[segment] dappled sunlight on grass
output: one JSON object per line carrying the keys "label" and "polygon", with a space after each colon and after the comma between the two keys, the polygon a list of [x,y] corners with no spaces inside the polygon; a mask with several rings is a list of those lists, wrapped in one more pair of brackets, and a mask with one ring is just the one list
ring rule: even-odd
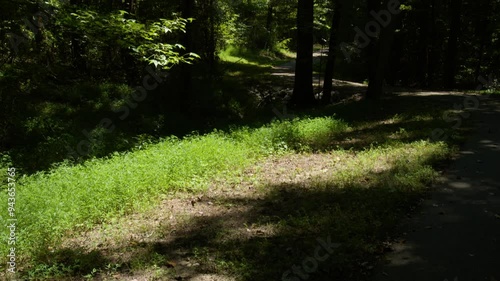
{"label": "dappled sunlight on grass", "polygon": [[[111,223],[107,232],[90,232],[85,235],[95,241],[108,241],[101,250],[106,262],[131,267],[133,271],[154,270],[163,260],[176,265],[171,269],[163,267],[162,277],[175,276],[175,272],[184,272],[184,278],[207,272],[223,276],[230,275],[239,280],[276,280],[289,268],[311,254],[317,239],[329,237],[341,245],[318,270],[312,274],[310,280],[324,280],[328,278],[352,278],[365,281],[376,261],[374,256],[383,254],[395,225],[412,210],[428,187],[438,176],[432,165],[447,158],[450,152],[444,143],[419,142],[381,146],[374,146],[361,152],[349,151],[333,151],[323,154],[291,154],[280,157],[276,156],[246,171],[254,176],[253,180],[241,180],[235,188],[221,180],[217,186],[204,192],[190,203],[180,194],[165,200],[156,210],[140,215],[144,218],[151,217],[144,222],[136,216]],[[73,243],[86,245],[92,249],[92,242],[77,238]],[[130,254],[116,258],[126,248]],[[109,272],[103,262],[100,272]],[[135,238],[128,238],[132,228]],[[147,227],[141,229],[140,225],[146,223]]]}
{"label": "dappled sunlight on grass", "polygon": [[[198,272],[212,272],[239,276],[241,280],[254,280],[252,276],[272,280],[295,262],[294,257],[314,243],[315,237],[329,233],[349,248],[342,248],[329,268],[343,268],[339,271],[325,273],[328,278],[343,276],[340,272],[357,270],[365,258],[372,262],[398,221],[403,218],[438,176],[435,166],[449,158],[453,151],[449,144],[429,141],[429,132],[439,126],[444,127],[443,122],[433,117],[445,112],[439,107],[428,107],[428,112],[402,113],[382,108],[391,106],[387,101],[378,111],[351,112],[352,104],[330,108],[335,114],[304,115],[291,120],[276,120],[258,127],[234,127],[226,132],[218,131],[201,136],[196,134],[183,139],[167,138],[155,144],[146,142],[140,149],[125,153],[117,153],[104,159],[93,159],[76,166],[63,164],[52,170],[25,177],[19,182],[19,238],[20,259],[26,267],[47,266],[67,275],[90,274],[74,265],[72,259],[81,254],[65,252],[60,243],[73,236],[75,247],[84,244],[88,251],[98,251],[103,263],[96,266],[100,272],[109,272],[105,264],[115,263],[137,270],[150,270],[180,250],[201,266]],[[109,239],[99,240],[103,234],[95,233],[90,245],[78,238],[79,233],[89,233],[107,224],[118,231]],[[283,251],[295,253],[263,271],[260,269],[282,255]],[[148,215],[134,223],[138,228],[131,232],[130,218],[137,212]],[[46,255],[51,251],[62,251],[61,260],[51,259]],[[137,252],[128,258],[115,256],[124,249]],[[204,193],[203,199],[174,199]],[[148,224],[158,211],[162,215],[153,220],[160,223]],[[183,207],[178,210],[168,209],[170,203]],[[130,233],[144,233],[134,238],[129,238]],[[366,268],[357,277],[359,281],[367,272]],[[287,244],[297,245],[296,249],[289,250]],[[105,248],[96,249],[95,244],[103,244]],[[172,274],[168,269],[161,274]],[[368,104],[359,103],[361,108]]]}
{"label": "dappled sunlight on grass", "polygon": [[[335,134],[347,128],[345,124],[332,118],[296,120],[292,122],[274,122],[265,127],[255,130],[244,129],[228,134],[217,132],[203,136],[191,136],[181,140],[171,138],[154,145],[145,145],[143,149],[128,153],[117,153],[113,156],[105,159],[92,159],[80,165],[73,166],[63,164],[47,173],[41,172],[21,180],[19,192],[19,203],[20,234],[23,238],[17,246],[26,253],[26,257],[37,252],[44,252],[49,247],[55,246],[63,234],[76,227],[85,229],[93,225],[147,206],[157,201],[159,195],[170,191],[206,189],[211,180],[222,174],[229,179],[262,156],[289,151],[292,148],[322,147]],[[40,244],[40,237],[44,237],[44,243]],[[2,193],[0,197],[5,198],[6,193]]]}
{"label": "dappled sunlight on grass", "polygon": [[252,51],[234,47],[230,46],[224,50],[219,53],[219,57],[224,61],[233,63],[253,65],[263,67],[270,67],[285,63],[289,61],[294,58],[294,54],[287,51],[272,52],[270,51],[260,51],[258,54]]}

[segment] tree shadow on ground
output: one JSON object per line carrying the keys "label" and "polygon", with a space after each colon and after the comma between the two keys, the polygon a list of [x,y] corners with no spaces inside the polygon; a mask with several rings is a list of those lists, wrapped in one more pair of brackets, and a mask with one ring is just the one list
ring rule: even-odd
{"label": "tree shadow on ground", "polygon": [[[158,234],[155,239],[141,242],[134,248],[101,249],[103,256],[115,256],[125,252],[135,253],[127,260],[120,260],[124,265],[137,264],[137,259],[149,266],[159,266],[165,268],[164,279],[189,280],[201,274],[219,274],[223,276],[238,276],[237,280],[280,280],[284,274],[292,281],[294,276],[307,276],[308,280],[368,280],[372,270],[378,259],[387,249],[387,244],[399,221],[410,214],[412,209],[417,205],[425,189],[423,184],[412,186],[398,185],[397,176],[410,176],[420,172],[397,162],[389,169],[377,172],[372,171],[356,175],[351,185],[340,188],[336,183],[326,178],[314,177],[292,183],[264,184],[256,188],[261,192],[237,196],[218,195],[203,199],[195,204],[219,207],[218,211],[196,215],[175,228],[166,221],[163,227],[148,230]],[[163,264],[152,264],[150,257],[163,257]],[[105,269],[106,263],[94,263],[96,268]],[[68,266],[76,261],[67,260]],[[122,274],[128,273],[125,269]]]}
{"label": "tree shadow on ground", "polygon": [[[381,256],[388,250],[388,242],[401,220],[411,215],[425,192],[426,178],[418,184],[409,184],[400,181],[403,176],[414,183],[419,174],[419,167],[407,166],[402,162],[395,162],[389,169],[378,171],[367,171],[357,174],[349,186],[340,187],[337,182],[320,177],[313,177],[297,182],[268,183],[258,187],[252,186],[241,187],[260,191],[252,195],[236,196],[219,195],[204,199],[196,204],[215,205],[220,208],[217,212],[195,215],[181,226],[173,227],[167,222],[160,229],[150,229],[160,234],[155,239],[142,241],[135,246],[101,249],[102,262],[95,263],[95,267],[104,271],[108,261],[117,262],[108,257],[125,252],[138,253],[118,262],[124,264],[120,272],[127,275],[131,264],[139,263],[165,268],[165,277],[181,277],[184,281],[201,274],[237,275],[240,280],[279,280],[286,271],[291,270],[289,281],[305,273],[310,280],[325,280],[329,278],[343,280],[368,280],[372,270]],[[430,119],[415,121],[410,113],[406,113],[395,123],[378,123],[357,133],[368,136],[381,131],[394,131],[399,127],[412,128],[407,135],[402,134],[394,138],[399,141],[409,142],[426,137],[422,135],[411,135],[412,131],[433,124]],[[441,96],[421,97],[402,97],[401,104],[425,101],[425,109],[439,116],[447,108],[442,99],[453,104],[462,100],[461,96],[450,98]],[[323,260],[322,256],[314,262],[316,248],[328,239],[340,245],[328,253],[328,258]],[[402,111],[389,106],[387,110],[377,110],[376,120],[383,121]],[[368,122],[370,118],[351,113],[351,122]],[[76,257],[57,261],[69,267],[76,262]],[[150,262],[154,259],[164,261],[159,264]],[[345,105],[353,108],[356,103]],[[388,106],[388,103],[380,103],[381,106]],[[427,114],[419,111],[414,114]],[[387,134],[380,134],[381,139]]]}
{"label": "tree shadow on ground", "polygon": [[74,247],[72,248],[65,248],[38,253],[37,259],[40,261],[35,268],[30,269],[30,274],[37,277],[46,280],[51,279],[61,280],[69,276],[75,276],[82,277],[87,275],[91,277],[96,273],[95,269],[100,267],[105,268],[111,264],[109,259],[104,256],[99,250],[89,250],[79,247]]}
{"label": "tree shadow on ground", "polygon": [[317,111],[323,114],[327,113],[334,114],[338,117],[348,122],[370,122],[387,120],[397,114],[403,116],[428,115],[435,117],[442,117],[443,111],[453,109],[455,104],[459,105],[463,105],[466,95],[458,94],[452,95],[447,92],[437,93],[426,95],[405,95],[398,93],[394,93],[378,100],[372,100],[364,99],[360,101],[353,101],[346,103],[340,103],[332,105],[323,111]]}
{"label": "tree shadow on ground", "polygon": [[407,233],[401,238],[405,240],[395,246],[395,252],[390,254],[388,264],[378,269],[375,280],[499,280],[500,276],[498,262],[500,226],[498,222],[500,211],[500,176],[498,169],[500,154],[500,130],[498,124],[500,113],[500,98],[491,98],[490,102],[481,104],[474,128],[475,133],[467,140],[451,166],[443,176],[443,181],[423,205],[421,214],[414,219],[407,221],[404,227]]}

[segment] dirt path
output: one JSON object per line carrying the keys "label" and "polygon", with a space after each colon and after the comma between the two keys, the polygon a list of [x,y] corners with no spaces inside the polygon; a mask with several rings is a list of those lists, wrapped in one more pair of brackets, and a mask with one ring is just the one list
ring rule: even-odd
{"label": "dirt path", "polygon": [[395,280],[399,281],[446,280],[500,280],[500,124],[500,100],[496,99],[481,101],[478,111],[473,113],[477,123],[475,131],[462,148],[458,157],[444,176],[444,183],[436,187],[430,199],[424,202],[421,213],[407,223],[404,235],[394,248],[394,252],[388,256],[388,264],[380,268],[374,280],[381,281]]}
{"label": "dirt path", "polygon": [[[347,99],[356,96],[358,97],[363,95],[367,88],[367,85],[350,81],[341,80],[333,79],[333,83],[335,94],[339,95],[338,99]],[[273,67],[273,71],[271,73],[272,76],[278,77],[284,81],[286,81],[289,85],[293,85],[294,81],[295,69],[296,60],[293,60],[281,65]],[[319,63],[326,64],[328,52],[328,50],[323,50],[321,51],[315,51],[313,54],[313,64],[317,64]],[[324,80],[324,72],[319,77],[316,73],[313,78],[313,86],[319,90],[323,88]],[[290,93],[294,89],[287,89]]]}
{"label": "dirt path", "polygon": [[[292,60],[279,66],[276,66],[272,68],[276,71],[272,75],[281,76],[280,74],[282,73],[287,74],[283,76],[294,76],[295,66],[296,62],[295,59]],[[324,51],[315,51],[313,54],[313,64],[319,62],[320,60],[324,63],[326,63],[327,56],[328,52],[327,50],[322,50]]]}
{"label": "dirt path", "polygon": [[[388,200],[385,193],[378,194],[385,200],[369,208],[380,189],[373,189],[366,199],[339,192],[332,188],[313,190],[313,186],[330,186],[337,178],[329,178],[343,167],[366,167],[359,163],[349,164],[349,159],[356,159],[356,149],[349,154],[334,150],[327,153],[280,155],[271,157],[257,164],[232,180],[214,181],[208,190],[197,193],[180,192],[168,194],[153,210],[131,214],[83,233],[76,233],[62,244],[56,260],[90,260],[90,269],[99,265],[106,268],[92,280],[127,280],[131,281],[156,280],[224,281],[247,280],[299,280],[295,278],[280,278],[301,256],[305,260],[316,246],[317,237],[323,238],[330,234],[342,236],[343,225],[359,224],[365,226],[372,220],[365,221],[366,214],[358,214],[358,209],[369,210],[371,218],[378,219]],[[500,154],[500,131],[496,120],[500,120],[500,100],[481,101],[479,109],[473,116],[478,118],[477,132],[469,140],[446,176],[446,185],[437,187],[431,199],[424,203],[421,216],[407,223],[407,232],[389,257],[390,263],[373,274],[377,259],[385,253],[386,247],[375,250],[377,257],[359,254],[352,258],[350,253],[366,253],[357,248],[359,240],[334,253],[328,263],[305,279],[312,281],[335,280],[463,280],[500,280],[499,270],[500,206],[500,175],[496,163]],[[405,111],[409,102],[420,105],[416,109],[431,107],[436,102],[450,106],[464,98],[462,93],[415,92],[399,94],[397,107]],[[364,185],[381,179],[381,187],[387,186],[383,180],[394,175],[389,169],[386,175],[379,159],[376,167],[355,177]],[[392,125],[386,117],[374,127],[348,140],[358,142],[373,141],[366,137]],[[364,90],[365,85],[335,80],[338,84],[345,83],[345,89]],[[362,107],[353,108],[373,118],[373,114]],[[393,117],[392,108],[376,108]],[[337,212],[345,215],[345,221],[336,219]],[[345,237],[355,235],[360,228],[355,228]],[[85,280],[84,277],[64,280]],[[246,276],[248,272],[258,275]],[[366,176],[376,174],[373,179]],[[232,277],[228,272],[236,272]],[[419,122],[423,126],[429,123]]]}

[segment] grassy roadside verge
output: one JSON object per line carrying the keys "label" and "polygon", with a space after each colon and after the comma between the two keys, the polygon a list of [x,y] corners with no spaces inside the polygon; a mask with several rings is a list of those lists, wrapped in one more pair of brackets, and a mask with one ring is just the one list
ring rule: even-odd
{"label": "grassy roadside verge", "polygon": [[[304,117],[289,121],[276,121],[256,129],[236,128],[230,132],[216,132],[202,136],[191,136],[182,140],[171,138],[130,153],[118,154],[107,159],[89,161],[82,165],[72,167],[63,165],[49,173],[41,173],[21,179],[18,197],[20,223],[18,233],[20,260],[33,279],[66,280],[86,276],[91,279],[117,269],[110,270],[109,265],[120,265],[119,274],[155,269],[158,280],[169,277],[175,278],[176,271],[166,267],[169,254],[155,250],[157,242],[145,248],[141,245],[137,260],[104,259],[101,263],[90,257],[84,265],[81,258],[54,258],[60,249],[60,244],[66,237],[91,230],[98,225],[109,225],[130,232],[126,227],[111,223],[134,213],[147,213],[170,193],[202,193],[215,180],[222,183],[234,182],[244,190],[247,183],[239,179],[248,169],[270,157],[277,159],[303,155],[323,155],[321,163],[331,163],[322,176],[311,176],[303,173],[310,165],[296,167],[293,161],[285,162],[285,175],[294,179],[290,184],[271,173],[280,167],[279,163],[256,173],[260,179],[257,184],[261,200],[248,199],[254,203],[242,204],[256,212],[237,210],[235,216],[250,220],[253,228],[263,226],[272,230],[264,236],[274,242],[233,239],[230,233],[234,225],[224,227],[216,220],[208,225],[196,220],[186,219],[182,228],[193,230],[186,235],[189,242],[183,246],[202,266],[202,271],[236,276],[236,280],[262,280],[275,277],[297,261],[288,256],[262,272],[263,262],[269,262],[281,253],[274,252],[272,247],[296,243],[299,237],[310,237],[297,245],[296,250],[307,252],[310,241],[325,233],[336,233],[336,240],[350,246],[335,259],[336,267],[354,270],[349,264],[354,260],[360,263],[360,257],[373,256],[397,221],[403,216],[402,210],[413,206],[438,175],[432,166],[450,156],[450,149],[445,143],[433,143],[423,140],[432,126],[443,126],[437,122],[421,127],[425,114],[438,115],[442,112],[434,107],[432,112],[415,112],[404,116],[382,111],[387,116],[371,116],[371,120],[354,120],[337,107],[332,109],[350,120],[349,124],[334,117]],[[217,206],[238,205],[238,200],[226,197],[214,198]],[[129,244],[124,252],[138,250]],[[275,204],[269,211],[261,211],[270,207],[265,204]],[[346,200],[327,200],[341,196]],[[240,250],[236,250],[242,243],[247,246]],[[341,107],[350,112],[351,105]],[[357,107],[372,106],[358,103]],[[256,276],[263,279],[251,279]]]}
{"label": "grassy roadside verge", "polygon": [[[95,159],[78,166],[63,165],[47,173],[41,173],[18,179],[16,216],[18,220],[16,244],[18,263],[28,266],[34,258],[55,248],[68,231],[88,229],[94,225],[105,222],[112,218],[125,215],[133,211],[139,211],[158,202],[162,194],[179,191],[194,191],[206,188],[212,179],[219,178],[228,180],[265,155],[287,152],[294,143],[301,143],[303,148],[307,147],[311,148],[324,146],[326,140],[348,129],[346,123],[330,118],[316,118],[282,122],[278,121],[258,129],[243,129],[235,130],[231,133],[216,132],[202,136],[192,136],[181,139],[171,138],[137,151],[120,154],[104,159]],[[7,253],[8,243],[2,243],[0,250]],[[5,190],[0,196],[0,201],[7,202]],[[2,213],[2,223],[6,225],[6,214]],[[325,127],[317,132],[314,127]],[[3,229],[4,238],[9,234]]]}
{"label": "grassy roadside verge", "polygon": [[[95,159],[78,166],[62,165],[46,173],[39,173],[19,180],[17,211],[19,218],[17,252],[22,271],[33,280],[78,280],[89,279],[122,280],[125,275],[134,275],[141,271],[155,271],[155,276],[147,280],[167,280],[179,277],[179,266],[172,266],[170,262],[173,250],[183,249],[192,262],[200,265],[196,272],[231,276],[236,280],[276,280],[294,264],[300,264],[315,246],[317,238],[329,235],[343,246],[311,276],[310,281],[335,277],[361,280],[368,275],[370,267],[383,252],[384,244],[397,223],[408,214],[438,176],[435,166],[452,155],[451,145],[427,141],[433,128],[444,128],[452,138],[461,135],[442,119],[443,113],[451,108],[453,103],[429,97],[399,97],[379,102],[363,101],[334,106],[312,115],[317,117],[301,117],[291,121],[276,121],[254,129],[239,127],[227,132],[218,131],[202,136],[194,135],[182,139],[170,138],[128,153],[116,154],[105,159]],[[231,209],[230,214],[209,213],[207,218],[197,218],[189,214],[181,224],[182,235],[172,235],[170,243],[164,238],[170,227],[154,228],[149,240],[135,240],[113,252],[133,252],[136,258],[118,258],[108,256],[112,245],[78,245],[86,255],[61,254],[61,242],[106,224],[130,234],[127,218],[137,213],[148,214],[143,220],[150,220],[156,212],[171,212],[158,207],[160,201],[181,194],[205,193],[215,181],[222,186],[232,183],[232,189],[250,189],[259,191],[252,194],[241,194],[244,200],[224,195],[210,195],[212,206]],[[240,179],[250,170],[270,160],[275,162],[253,173],[259,179],[250,183]],[[6,203],[6,193],[1,192],[0,201]],[[7,243],[2,243],[0,250],[7,253]],[[306,159],[318,157],[318,162],[302,161]],[[97,259],[89,253],[97,253],[105,259]],[[232,221],[231,217],[241,217],[240,221]],[[123,224],[115,223],[123,217]],[[2,212],[2,224],[6,218]]]}
{"label": "grassy roadside verge", "polygon": [[293,267],[302,268],[302,262],[313,255],[319,239],[328,239],[341,245],[319,264],[317,270],[310,272],[310,280],[324,280],[328,278],[369,280],[370,271],[389,246],[391,236],[400,220],[409,215],[440,174],[432,166],[450,157],[451,151],[447,144],[415,141],[410,143],[394,142],[358,151],[338,149],[321,153],[278,153],[256,163],[234,178],[218,178],[210,189],[193,192],[181,192],[166,197],[151,210],[145,210],[111,220],[86,231],[73,233],[54,249],[50,250],[29,273],[39,280],[190,280],[195,277],[209,274],[218,280],[278,280]]}

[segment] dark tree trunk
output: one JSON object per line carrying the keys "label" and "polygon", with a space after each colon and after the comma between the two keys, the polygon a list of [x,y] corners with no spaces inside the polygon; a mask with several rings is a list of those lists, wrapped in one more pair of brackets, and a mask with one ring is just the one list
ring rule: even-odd
{"label": "dark tree trunk", "polygon": [[475,77],[473,78],[477,79],[481,74],[481,68],[483,63],[484,57],[484,52],[487,42],[488,37],[488,33],[484,32],[481,36],[479,45],[478,50],[478,55],[477,62],[475,68]]}
{"label": "dark tree trunk", "polygon": [[294,106],[299,107],[307,107],[313,105],[315,101],[314,96],[312,83],[313,81],[312,73],[313,69],[313,25],[314,3],[312,0],[298,0],[297,19],[297,27],[298,31],[297,36],[297,54],[295,72],[295,78],[293,94],[291,101]]}
{"label": "dark tree trunk", "polygon": [[437,4],[437,0],[431,0],[430,15],[430,37],[429,58],[427,72],[427,84],[430,88],[434,85],[436,65],[438,64],[439,53],[438,50],[437,37],[436,14],[438,9]]}
{"label": "dark tree trunk", "polygon": [[274,5],[273,1],[268,1],[267,15],[266,18],[266,30],[268,34],[267,33],[266,40],[266,44],[265,48],[269,49],[273,49],[274,47],[273,34],[273,27],[272,29],[273,21]]}
{"label": "dark tree trunk", "polygon": [[215,0],[201,0],[195,2],[196,8],[196,19],[195,23],[196,29],[201,35],[197,35],[199,43],[196,44],[200,46],[200,52],[204,62],[207,68],[206,75],[210,80],[213,76],[215,66],[216,56],[215,50],[216,52],[216,19]]}
{"label": "dark tree trunk", "polygon": [[128,0],[130,1],[128,5],[128,7],[129,13],[134,14],[135,14],[136,8],[136,1],[134,0]]}
{"label": "dark tree trunk", "polygon": [[[181,106],[183,110],[188,110],[191,101],[192,91],[192,66],[185,64],[181,64],[181,70],[182,88],[181,93],[182,97],[181,102]],[[194,15],[195,0],[181,0],[182,14],[182,18],[192,18]],[[188,24],[186,27],[186,32],[182,39],[182,43],[188,53],[193,51],[192,26]]]}
{"label": "dark tree trunk", "polygon": [[[369,87],[366,96],[369,98],[376,98],[382,94],[374,91],[375,87],[375,80],[377,69],[376,70],[379,53],[378,48],[378,38],[372,38],[367,48],[368,54],[368,73]],[[368,12],[368,19],[372,18],[371,17],[370,11],[378,11],[380,8],[380,2],[376,0],[368,0],[367,4]],[[381,88],[380,91],[381,92]]]}
{"label": "dark tree trunk", "polygon": [[[84,54],[85,48],[81,42],[78,34],[74,32],[71,32],[71,36],[70,40],[71,44],[71,56],[73,64],[76,69],[82,73],[88,74],[89,72],[87,68],[86,62],[83,56]],[[73,6],[77,6],[83,3],[82,2],[81,0],[70,0],[70,4]]]}
{"label": "dark tree trunk", "polygon": [[216,12],[215,7],[214,0],[209,0],[209,23],[210,21],[209,30],[208,51],[209,67],[210,73],[213,73],[215,65],[216,41],[215,19],[216,15],[215,14]]}
{"label": "dark tree trunk", "polygon": [[455,85],[455,77],[457,70],[458,48],[459,35],[461,31],[461,20],[462,0],[450,0],[450,14],[451,18],[449,36],[448,40],[446,57],[444,69],[444,82],[446,87],[450,88]]}
{"label": "dark tree trunk", "polygon": [[335,0],[334,4],[335,6],[330,33],[329,48],[327,60],[325,68],[324,80],[322,102],[324,104],[330,103],[331,97],[334,69],[336,56],[336,50],[338,45],[337,38],[340,22],[342,14],[343,5],[342,0]]}
{"label": "dark tree trunk", "polygon": [[266,28],[268,32],[271,32],[271,30],[273,19],[273,13],[274,11],[273,4],[274,6],[273,1],[269,1],[268,4],[267,12],[266,23]]}
{"label": "dark tree trunk", "polygon": [[479,37],[479,42],[477,58],[477,62],[475,68],[474,79],[477,79],[481,74],[481,68],[483,63],[484,57],[484,52],[488,44],[489,38],[491,38],[492,33],[491,26],[490,14],[492,9],[490,1],[485,1],[484,5],[480,5],[480,10],[485,12],[484,13],[478,22],[476,29],[476,33]]}
{"label": "dark tree trunk", "polygon": [[419,48],[417,70],[417,82],[422,86],[428,86],[428,78],[429,50],[429,38],[430,34],[429,29],[429,16],[431,7],[429,1],[430,0],[422,0],[419,9],[419,13],[417,17],[419,21]]}
{"label": "dark tree trunk", "polygon": [[[383,96],[383,88],[385,76],[388,64],[396,26],[399,19],[399,15],[392,14],[390,19],[386,27],[382,27],[378,39],[372,39],[369,49],[369,83],[366,97],[372,99],[377,99]],[[374,11],[380,11],[381,7],[388,7],[387,6],[387,0],[383,2],[383,6],[381,6],[379,0],[368,0],[368,4],[369,12]]]}

